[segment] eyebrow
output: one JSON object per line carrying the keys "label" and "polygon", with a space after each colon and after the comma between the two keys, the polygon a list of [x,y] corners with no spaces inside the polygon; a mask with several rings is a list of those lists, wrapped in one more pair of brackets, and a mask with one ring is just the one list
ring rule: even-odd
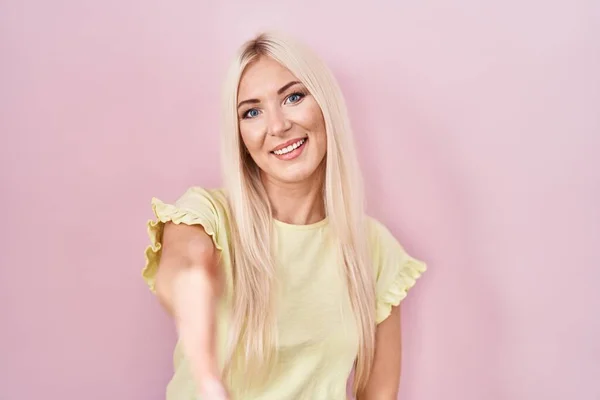
{"label": "eyebrow", "polygon": [[[279,95],[281,94],[291,87],[302,82],[298,81],[292,81],[278,89],[277,94]],[[253,104],[260,103],[260,100],[256,99],[249,99],[243,101],[238,104],[238,109],[243,105],[248,103]]]}

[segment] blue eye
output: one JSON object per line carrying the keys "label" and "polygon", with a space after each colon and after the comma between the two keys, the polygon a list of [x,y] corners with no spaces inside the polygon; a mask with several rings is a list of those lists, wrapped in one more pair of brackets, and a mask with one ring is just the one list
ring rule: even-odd
{"label": "blue eye", "polygon": [[244,118],[254,118],[258,116],[259,112],[257,109],[250,109],[244,114]]}
{"label": "blue eye", "polygon": [[302,93],[297,92],[292,94],[287,97],[285,103],[296,103],[300,101],[305,95]]}

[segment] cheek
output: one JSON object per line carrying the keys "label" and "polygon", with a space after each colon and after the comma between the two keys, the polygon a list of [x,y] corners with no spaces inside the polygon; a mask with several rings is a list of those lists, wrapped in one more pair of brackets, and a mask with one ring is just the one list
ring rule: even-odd
{"label": "cheek", "polygon": [[322,111],[316,102],[311,97],[311,101],[307,101],[306,106],[301,109],[295,116],[295,121],[302,127],[312,133],[315,139],[325,139],[326,131]]}
{"label": "cheek", "polygon": [[258,150],[262,147],[263,137],[262,132],[256,124],[253,127],[250,123],[245,126],[240,126],[240,134],[241,138],[249,152],[252,153]]}
{"label": "cheek", "polygon": [[326,151],[327,143],[327,139],[325,122],[320,108],[317,106],[312,112],[310,120],[310,129],[313,133],[321,151]]}

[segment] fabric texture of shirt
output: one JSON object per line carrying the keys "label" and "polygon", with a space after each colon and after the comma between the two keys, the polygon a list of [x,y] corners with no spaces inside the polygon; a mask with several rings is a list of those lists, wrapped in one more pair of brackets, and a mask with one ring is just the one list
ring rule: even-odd
{"label": "fabric texture of shirt", "polygon": [[[345,400],[347,382],[358,351],[358,331],[352,310],[343,268],[337,261],[327,217],[319,222],[307,225],[293,225],[274,220],[274,233],[277,237],[275,253],[278,283],[277,316],[278,341],[276,363],[267,384],[255,390],[251,388],[240,394],[234,381],[229,389],[232,400]],[[151,243],[146,251],[146,264],[141,274],[151,290],[155,292],[155,279],[161,255],[161,243],[164,224],[171,221],[176,224],[201,225],[212,238],[216,248],[221,252],[221,263],[226,281],[231,287],[232,275],[229,242],[231,238],[227,200],[224,190],[191,187],[173,204],[167,204],[153,197],[152,206],[156,219],[148,222],[148,227]],[[410,256],[385,226],[372,218],[368,218],[368,230],[376,284],[376,320],[378,324],[388,317],[393,306],[398,304],[406,297],[407,292],[426,269],[425,263]],[[195,388],[188,365],[179,342],[174,349],[174,374],[167,387],[166,400],[197,400]],[[228,319],[230,315],[231,291],[227,290],[218,312],[217,331],[219,354],[224,353],[227,336]]]}

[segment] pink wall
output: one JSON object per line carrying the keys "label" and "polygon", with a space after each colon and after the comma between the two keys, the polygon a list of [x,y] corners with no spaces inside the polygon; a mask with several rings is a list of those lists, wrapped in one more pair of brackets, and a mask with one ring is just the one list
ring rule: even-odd
{"label": "pink wall", "polygon": [[217,91],[224,63],[238,44],[262,27],[282,27],[313,45],[334,68],[346,92],[368,180],[371,213],[385,221],[412,253],[428,261],[431,269],[405,304],[405,363],[401,396],[402,400],[600,399],[599,254],[593,247],[600,244],[600,162],[594,157],[600,148],[600,8],[590,2],[453,2],[377,2],[367,6],[344,1],[268,2],[58,1],[13,0],[0,2],[0,175],[3,228],[0,234],[0,399],[161,399],[169,376],[173,328],[140,279],[151,195],[172,201],[189,185],[218,185]]}

